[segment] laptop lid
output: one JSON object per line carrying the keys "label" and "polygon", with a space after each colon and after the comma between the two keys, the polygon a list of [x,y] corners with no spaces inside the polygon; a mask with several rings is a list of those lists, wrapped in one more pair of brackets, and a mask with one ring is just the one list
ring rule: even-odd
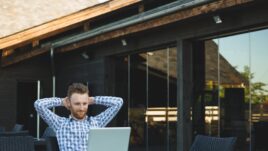
{"label": "laptop lid", "polygon": [[105,128],[91,128],[88,135],[88,147],[87,151],[128,151],[129,140],[131,128],[129,127],[107,127]]}

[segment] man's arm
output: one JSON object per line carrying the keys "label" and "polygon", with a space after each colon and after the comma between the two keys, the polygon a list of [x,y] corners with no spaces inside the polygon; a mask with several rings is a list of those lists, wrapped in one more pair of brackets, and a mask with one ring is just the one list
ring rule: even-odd
{"label": "man's arm", "polygon": [[53,128],[54,131],[56,131],[60,124],[62,117],[59,116],[52,112],[50,109],[54,107],[60,106],[64,105],[62,104],[62,100],[61,98],[57,98],[53,97],[55,98],[48,98],[40,99],[35,101],[34,106],[37,112],[48,125]]}
{"label": "man's arm", "polygon": [[99,105],[103,105],[108,107],[107,109],[98,115],[94,117],[98,122],[98,126],[103,127],[105,127],[113,118],[118,112],[122,106],[123,105],[123,101],[122,98],[117,97],[101,96],[97,96],[92,99],[94,99],[94,103]]}

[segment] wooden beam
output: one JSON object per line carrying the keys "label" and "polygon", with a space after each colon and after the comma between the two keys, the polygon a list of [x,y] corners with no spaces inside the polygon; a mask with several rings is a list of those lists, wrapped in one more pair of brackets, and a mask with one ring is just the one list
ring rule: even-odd
{"label": "wooden beam", "polygon": [[140,13],[144,12],[145,8],[143,3],[140,3],[138,9],[139,14]]}
{"label": "wooden beam", "polygon": [[32,47],[37,47],[39,44],[39,40],[33,40],[32,43]]}
{"label": "wooden beam", "polygon": [[[145,22],[127,27],[110,32],[102,34],[92,38],[72,44],[61,47],[56,49],[56,53],[59,52],[65,52],[69,51],[85,46],[101,42],[122,36],[150,29],[172,23],[181,20],[203,14],[211,12],[230,7],[246,3],[253,1],[254,0],[220,0],[211,3],[184,10],[155,19]],[[30,58],[45,52],[49,51],[49,49],[45,48],[40,48],[40,53],[33,53],[31,52],[36,50],[31,50],[26,54],[22,56],[18,59],[6,61],[1,61],[5,64],[3,65],[5,66]],[[18,55],[17,58],[19,58],[19,57]]]}
{"label": "wooden beam", "polygon": [[82,25],[82,22],[93,18],[110,12],[139,2],[142,0],[111,0],[109,2],[94,6],[89,8],[61,18],[52,21],[30,29],[20,32],[16,34],[5,37],[0,39],[0,49],[6,49],[15,48],[26,44],[31,43],[32,40],[37,39],[43,39],[57,34],[70,29],[77,27],[77,23],[78,24]]}
{"label": "wooden beam", "polygon": [[83,27],[84,31],[89,31],[90,29],[90,22],[85,22],[87,23],[84,23]]}
{"label": "wooden beam", "polygon": [[9,65],[17,63],[24,60],[32,58],[50,51],[50,46],[46,46],[42,48],[37,48],[35,49],[22,54],[18,54],[14,53],[13,55],[7,56],[6,57],[2,56],[1,61],[1,66],[4,67],[9,66]]}
{"label": "wooden beam", "polygon": [[89,45],[97,43],[111,39],[116,38],[130,34],[139,32],[153,28],[162,26],[176,22],[185,19],[203,14],[204,14],[222,9],[234,6],[239,5],[253,1],[254,0],[220,0],[211,3],[199,6],[184,10],[158,18],[141,23],[120,29],[110,32],[91,38],[73,44],[67,45],[57,49],[58,52],[65,52]]}
{"label": "wooden beam", "polygon": [[2,57],[6,57],[14,53],[14,49],[4,49],[2,52]]}

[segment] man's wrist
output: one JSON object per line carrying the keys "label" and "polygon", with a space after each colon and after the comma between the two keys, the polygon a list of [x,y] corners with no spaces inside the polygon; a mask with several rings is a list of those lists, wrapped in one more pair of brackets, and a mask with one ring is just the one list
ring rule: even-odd
{"label": "man's wrist", "polygon": [[64,106],[64,98],[61,98],[61,105]]}
{"label": "man's wrist", "polygon": [[89,105],[91,105],[95,104],[95,97],[89,97]]}

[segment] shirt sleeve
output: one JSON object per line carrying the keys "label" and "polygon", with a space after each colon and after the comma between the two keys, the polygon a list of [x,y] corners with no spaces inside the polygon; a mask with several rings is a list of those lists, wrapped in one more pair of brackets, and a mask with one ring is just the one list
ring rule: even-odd
{"label": "shirt sleeve", "polygon": [[35,101],[34,106],[37,112],[46,123],[55,131],[56,131],[60,124],[63,118],[57,115],[50,110],[51,108],[59,106],[62,106],[62,102],[61,98],[58,98],[54,97],[52,98],[48,98],[40,99]]}
{"label": "shirt sleeve", "polygon": [[118,112],[122,106],[123,104],[123,99],[119,97],[101,96],[98,96],[94,97],[95,104],[99,105],[103,105],[108,107],[107,109],[98,115],[97,115],[94,117],[97,122],[99,127],[105,127],[113,118]]}

